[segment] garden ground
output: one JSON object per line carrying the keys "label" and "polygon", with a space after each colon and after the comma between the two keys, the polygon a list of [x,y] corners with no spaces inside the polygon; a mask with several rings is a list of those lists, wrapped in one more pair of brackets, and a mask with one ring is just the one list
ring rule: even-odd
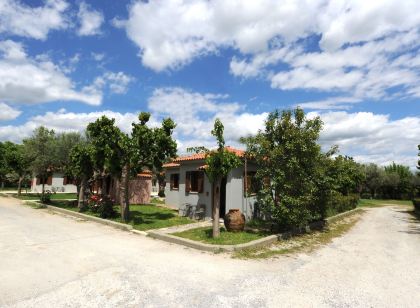
{"label": "garden ground", "polygon": [[196,307],[290,307],[294,306],[339,307],[416,307],[420,301],[420,263],[420,223],[401,206],[370,208],[348,232],[314,251],[260,260],[244,260],[232,259],[230,255],[205,253],[117,230],[98,224],[21,206],[20,201],[10,198],[0,198],[0,271],[2,275],[0,282],[0,306],[13,307],[134,307],[142,306],[155,307],[169,306]]}

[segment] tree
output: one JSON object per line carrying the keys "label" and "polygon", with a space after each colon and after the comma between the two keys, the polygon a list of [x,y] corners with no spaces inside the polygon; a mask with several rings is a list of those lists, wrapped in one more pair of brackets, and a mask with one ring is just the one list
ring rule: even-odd
{"label": "tree", "polygon": [[[418,146],[419,154],[418,152],[419,159],[416,167],[419,171],[420,169],[420,143]],[[420,176],[420,172],[418,172],[419,177]]]}
{"label": "tree", "polygon": [[47,178],[51,175],[53,169],[56,165],[55,155],[52,153],[55,153],[55,134],[54,130],[49,130],[42,126],[34,130],[33,134],[30,138],[23,140],[23,142],[25,149],[25,154],[30,163],[29,164],[29,168],[33,175],[40,178],[42,181],[42,199],[44,198],[45,186],[45,182]]}
{"label": "tree", "polygon": [[104,175],[108,173],[118,177],[120,182],[119,191],[121,214],[122,221],[129,221],[129,182],[130,178],[143,170],[144,168],[162,170],[162,164],[172,157],[176,156],[176,143],[172,138],[172,134],[175,124],[171,119],[163,119],[161,127],[155,128],[150,128],[147,124],[150,118],[150,114],[145,112],[139,113],[139,123],[132,123],[132,131],[131,135],[125,134],[114,125],[115,119],[109,119],[104,116],[93,123],[89,123],[87,131],[93,146],[93,155],[96,168]]}
{"label": "tree", "polygon": [[92,155],[95,172],[102,181],[101,193],[104,198],[107,193],[106,188],[106,177],[111,174],[118,174],[121,167],[119,157],[121,156],[119,152],[120,142],[122,134],[121,130],[115,125],[115,119],[110,119],[105,116],[103,116],[94,122],[88,124],[87,131],[88,140],[91,142],[93,150]]}
{"label": "tree", "polygon": [[25,150],[23,145],[16,144],[11,142],[4,142],[4,158],[7,168],[11,171],[16,174],[18,181],[18,194],[20,197],[21,193],[22,182],[27,174],[30,172],[29,169],[30,162],[25,154]]}
{"label": "tree", "polygon": [[79,211],[83,211],[86,205],[85,202],[85,194],[87,187],[89,177],[90,179],[93,175],[93,158],[92,160],[93,153],[93,149],[91,145],[85,142],[86,143],[80,143],[74,146],[71,150],[70,154],[70,158],[71,174],[79,179],[80,179],[80,186],[78,198],[78,205]]}
{"label": "tree", "polygon": [[8,170],[6,160],[4,159],[5,155],[5,147],[3,143],[1,141],[0,144],[0,180],[1,186],[0,188],[4,188],[4,184]]}
{"label": "tree", "polygon": [[56,137],[55,150],[54,154],[56,162],[58,168],[62,170],[66,176],[72,176],[71,167],[71,163],[70,161],[72,148],[81,143],[84,142],[84,139],[80,133],[76,132],[66,132],[58,134]]}
{"label": "tree", "polygon": [[122,218],[126,221],[129,219],[129,195],[128,186],[130,177],[134,176],[145,169],[153,170],[157,173],[161,172],[163,163],[176,156],[177,147],[175,142],[171,136],[176,125],[170,118],[163,119],[161,127],[151,128],[147,125],[150,119],[150,113],[144,112],[139,113],[139,123],[132,123],[132,131],[131,136],[125,135],[121,138],[121,149],[123,149],[121,159],[122,168],[121,168],[120,191],[120,198]]}
{"label": "tree", "polygon": [[413,175],[408,166],[397,164],[396,165],[394,161],[391,165],[385,167],[385,173],[388,178],[386,182],[390,193],[392,198],[401,199],[407,199],[412,193],[413,188],[411,184]]}
{"label": "tree", "polygon": [[276,223],[281,228],[303,227],[312,220],[324,217],[328,190],[330,189],[330,181],[324,177],[327,158],[332,153],[322,154],[320,146],[317,142],[322,126],[322,120],[318,117],[307,119],[302,109],[296,108],[295,110],[277,111],[270,113],[265,123],[265,130],[261,131],[255,136],[240,139],[247,145],[247,152],[256,162],[259,166],[256,177],[262,187],[257,194],[257,201],[262,211]]}
{"label": "tree", "polygon": [[385,180],[385,173],[384,169],[373,163],[371,163],[367,165],[364,165],[364,174],[365,172],[364,186],[365,190],[368,190],[372,198],[376,198],[377,196],[378,191],[383,187]]}
{"label": "tree", "polygon": [[346,196],[350,193],[358,193],[360,190],[362,182],[364,178],[364,171],[362,166],[354,161],[352,157],[340,155],[331,160],[329,171],[329,175],[333,180],[332,184],[334,189],[342,194]]}
{"label": "tree", "polygon": [[219,119],[215,119],[214,128],[211,132],[212,135],[216,137],[217,143],[217,150],[213,151],[207,149],[203,147],[199,147],[188,149],[191,151],[206,153],[206,165],[205,172],[212,186],[212,209],[213,229],[212,236],[215,238],[220,236],[220,228],[219,224],[220,212],[220,191],[222,179],[227,176],[232,169],[239,167],[242,163],[240,159],[233,153],[228,151],[225,147],[225,141],[223,136],[224,128],[222,123]]}

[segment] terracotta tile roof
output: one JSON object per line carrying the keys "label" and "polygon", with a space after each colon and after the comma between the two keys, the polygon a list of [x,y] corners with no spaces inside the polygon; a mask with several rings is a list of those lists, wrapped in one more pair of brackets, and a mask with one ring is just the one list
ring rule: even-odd
{"label": "terracotta tile roof", "polygon": [[161,166],[164,168],[168,168],[179,167],[180,165],[179,163],[169,162],[170,163],[166,163]]}
{"label": "terracotta tile roof", "polygon": [[152,178],[152,172],[150,171],[144,171],[136,175],[139,177],[148,178]]}
{"label": "terracotta tile roof", "polygon": [[[198,154],[194,154],[186,156],[181,156],[177,158],[174,159],[173,162],[194,161],[192,160],[204,160],[206,155],[205,153],[196,153]],[[239,157],[243,157],[245,153],[245,151],[228,146],[226,146],[225,149],[230,152],[233,153]]]}

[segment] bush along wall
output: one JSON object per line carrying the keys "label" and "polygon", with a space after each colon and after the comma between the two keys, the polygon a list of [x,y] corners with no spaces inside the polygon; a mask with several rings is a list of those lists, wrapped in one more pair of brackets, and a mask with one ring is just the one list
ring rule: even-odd
{"label": "bush along wall", "polygon": [[341,193],[334,191],[331,194],[331,196],[328,201],[327,204],[326,216],[329,217],[351,210],[356,208],[359,200],[359,195],[357,194],[342,195]]}

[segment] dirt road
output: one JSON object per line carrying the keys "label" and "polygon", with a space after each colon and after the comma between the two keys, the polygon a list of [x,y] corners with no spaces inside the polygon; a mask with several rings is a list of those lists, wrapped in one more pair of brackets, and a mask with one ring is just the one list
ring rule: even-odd
{"label": "dirt road", "polygon": [[0,306],[11,307],[226,307],[420,307],[420,224],[399,207],[389,207],[370,209],[350,231],[330,244],[310,254],[301,254],[260,261],[231,259],[229,255],[216,255],[205,253],[117,230],[94,223],[82,221],[23,206],[13,199],[0,197]]}

